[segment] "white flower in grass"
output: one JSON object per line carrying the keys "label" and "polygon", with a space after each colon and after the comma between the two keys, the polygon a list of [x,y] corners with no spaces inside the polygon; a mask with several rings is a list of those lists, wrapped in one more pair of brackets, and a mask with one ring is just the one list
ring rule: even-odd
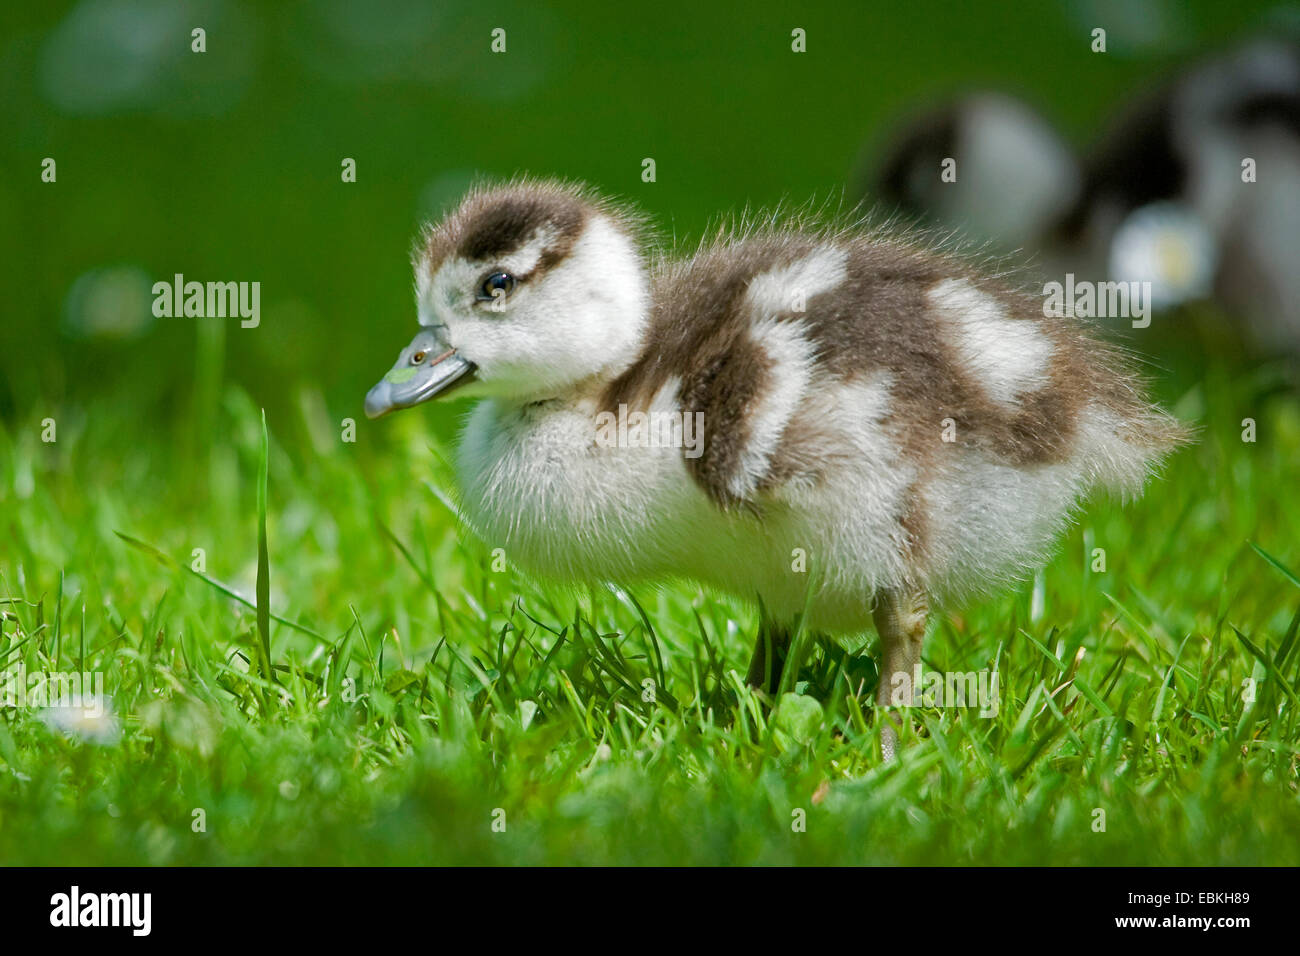
{"label": "white flower in grass", "polygon": [[1159,309],[1206,297],[1212,290],[1217,258],[1214,238],[1206,224],[1193,211],[1178,203],[1162,202],[1143,206],[1132,212],[1117,229],[1111,244],[1109,270],[1111,279],[1121,281],[1146,281],[1151,283],[1151,304]]}
{"label": "white flower in grass", "polygon": [[38,716],[50,728],[90,743],[109,745],[115,744],[120,739],[121,725],[113,713],[111,698],[105,695],[73,695],[67,701],[43,709]]}

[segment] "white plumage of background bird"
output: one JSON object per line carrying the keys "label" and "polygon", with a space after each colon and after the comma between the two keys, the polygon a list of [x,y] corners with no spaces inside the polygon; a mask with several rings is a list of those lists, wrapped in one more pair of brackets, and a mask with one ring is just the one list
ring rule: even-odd
{"label": "white plumage of background bird", "polygon": [[[1024,576],[1040,565],[1079,502],[1097,486],[1136,496],[1161,458],[1186,437],[1180,423],[1148,402],[1127,362],[1074,319],[1044,317],[1042,301],[966,261],[880,230],[775,221],[726,228],[688,257],[652,251],[639,217],[577,186],[527,180],[475,189],[448,218],[427,231],[414,258],[420,332],[365,401],[371,418],[451,392],[481,398],[465,427],[457,459],[462,513],[479,535],[525,571],[570,582],[690,579],[764,606],[766,620],[748,674],[752,686],[775,689],[788,636],[797,624],[829,635],[863,633],[874,620],[881,646],[879,705],[918,664],[930,604],[954,605]],[[631,430],[618,441],[607,440],[610,417],[640,412],[685,416],[702,424],[696,448],[676,447]],[[882,744],[891,755],[895,736],[887,726]]]}

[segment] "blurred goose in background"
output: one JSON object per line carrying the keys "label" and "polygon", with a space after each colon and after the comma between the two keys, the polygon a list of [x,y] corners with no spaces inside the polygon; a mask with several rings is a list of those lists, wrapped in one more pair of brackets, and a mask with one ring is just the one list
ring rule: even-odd
{"label": "blurred goose in background", "polygon": [[[791,221],[738,222],[686,257],[651,254],[638,217],[582,189],[549,182],[522,181],[474,190],[454,213],[426,233],[414,261],[419,332],[364,403],[371,418],[451,393],[480,399],[466,425],[456,458],[464,516],[484,541],[530,573],[570,582],[691,579],[745,600],[761,599],[766,615],[747,676],[755,688],[777,689],[787,642],[804,612],[808,629],[829,634],[861,634],[874,619],[882,648],[878,704],[911,701],[910,688],[931,603],[955,604],[1022,577],[1040,565],[1079,501],[1096,487],[1136,496],[1153,468],[1184,437],[1180,424],[1148,402],[1124,361],[1075,320],[1044,318],[1041,299],[988,276],[970,263],[884,232]],[[894,730],[884,728],[885,753],[894,751]]]}
{"label": "blurred goose in background", "polygon": [[[967,95],[915,116],[893,137],[880,160],[870,162],[867,200],[878,200],[908,217],[962,230],[976,238],[993,240],[1007,249],[1041,244],[1044,235],[1072,209],[1082,186],[1082,171],[1076,158],[1054,128],[1038,111],[1013,97],[989,90]],[[942,165],[949,157],[957,160],[955,181],[941,179]]]}
{"label": "blurred goose in background", "polygon": [[[1084,161],[1076,161],[1047,121],[1026,105],[992,94],[965,97],[923,118],[900,135],[875,172],[876,198],[915,217],[1036,254],[1041,270],[1054,277],[1070,271],[1080,278],[1149,281],[1157,308],[1211,297],[1244,321],[1255,341],[1272,350],[1300,351],[1300,270],[1294,269],[1294,249],[1300,246],[1300,45],[1288,38],[1255,39],[1190,67],[1125,109]],[[942,183],[938,156],[957,158],[957,183]],[[1243,159],[1254,159],[1257,182],[1243,182]]]}

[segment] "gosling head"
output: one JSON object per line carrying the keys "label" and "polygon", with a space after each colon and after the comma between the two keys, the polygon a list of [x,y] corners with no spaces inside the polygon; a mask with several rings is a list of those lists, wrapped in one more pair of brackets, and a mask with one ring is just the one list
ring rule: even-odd
{"label": "gosling head", "polygon": [[366,396],[365,411],[372,418],[448,394],[500,397],[525,402],[554,397],[589,381],[613,377],[633,362],[641,346],[648,311],[648,283],[634,223],[625,215],[567,185],[525,182],[476,190],[452,214],[426,232],[414,256],[419,332],[401,353],[396,364]]}

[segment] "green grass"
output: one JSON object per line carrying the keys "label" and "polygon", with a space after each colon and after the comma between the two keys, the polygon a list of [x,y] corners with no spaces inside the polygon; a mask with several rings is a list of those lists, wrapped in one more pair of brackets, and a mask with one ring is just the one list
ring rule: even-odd
{"label": "green grass", "polygon": [[[685,586],[564,593],[495,566],[491,549],[460,530],[450,508],[448,454],[420,410],[378,425],[359,422],[357,444],[345,443],[319,395],[308,390],[265,424],[251,398],[233,387],[212,392],[211,406],[174,412],[105,403],[34,414],[0,432],[0,669],[101,671],[123,729],[118,741],[99,743],[51,729],[32,708],[0,711],[0,861],[7,864],[444,863],[679,863],[1300,864],[1300,798],[1297,794],[1300,572],[1300,402],[1267,366],[1211,364],[1202,356],[1166,382],[1165,398],[1203,430],[1136,505],[1093,501],[1042,574],[1016,591],[939,618],[926,644],[926,666],[949,671],[999,667],[1002,709],[990,720],[967,710],[917,709],[897,763],[881,764],[868,635],[846,649],[816,646],[774,717],[742,685],[757,611]],[[41,442],[41,417],[57,419],[57,442]],[[1257,420],[1258,442],[1241,442],[1241,419]],[[1094,548],[1106,550],[1106,571],[1091,571]],[[1256,680],[1254,703],[1243,701],[1243,683]]]}

